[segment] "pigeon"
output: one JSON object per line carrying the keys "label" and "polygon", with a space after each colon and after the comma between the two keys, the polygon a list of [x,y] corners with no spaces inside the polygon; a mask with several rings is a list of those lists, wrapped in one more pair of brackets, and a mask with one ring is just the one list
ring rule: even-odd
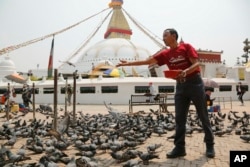
{"label": "pigeon", "polygon": [[250,128],[243,127],[242,130],[242,131],[244,135],[249,134],[250,134]]}
{"label": "pigeon", "polygon": [[116,109],[115,109],[112,107],[107,105],[105,101],[104,102],[105,107],[108,109],[109,114],[111,114],[116,120],[120,120],[123,115],[124,117],[125,113],[123,112],[121,112]]}
{"label": "pigeon", "polygon": [[12,153],[10,150],[7,150],[6,153],[9,160],[9,161],[13,163],[13,165],[17,164],[20,160],[21,162],[22,156],[20,155]]}
{"label": "pigeon", "polygon": [[220,112],[219,110],[217,113],[220,118],[225,119],[226,115],[226,113],[222,114],[221,110]]}
{"label": "pigeon", "polygon": [[241,135],[241,129],[235,129],[235,134],[237,135]]}
{"label": "pigeon", "polygon": [[43,153],[43,149],[44,151],[43,147],[33,144],[34,145],[29,146],[31,145],[26,146],[28,150],[29,149],[31,151],[32,151],[36,154],[38,154]]}
{"label": "pigeon", "polygon": [[22,145],[21,148],[20,147],[16,154],[21,156],[22,159],[26,158],[26,145]]}
{"label": "pigeon", "polygon": [[235,111],[230,111],[230,114],[231,112],[236,119],[240,119],[241,117],[242,116],[238,116],[237,113],[239,112]]}
{"label": "pigeon", "polygon": [[85,156],[80,156],[82,157],[77,158],[75,162],[77,166],[78,167],[86,167],[89,162],[91,162],[91,159],[90,158]]}
{"label": "pigeon", "polygon": [[140,151],[138,150],[134,150],[130,149],[125,152],[130,155],[131,158],[136,158],[138,156]]}
{"label": "pigeon", "polygon": [[62,138],[61,134],[56,130],[54,129],[50,129],[49,131],[48,129],[48,134],[55,137],[58,141],[62,141],[65,142]]}
{"label": "pigeon", "polygon": [[110,155],[111,155],[113,159],[118,160],[118,162],[122,162],[132,159],[133,158],[135,157],[133,157],[127,152],[117,151],[119,152],[111,152]]}
{"label": "pigeon", "polygon": [[240,138],[245,141],[248,142],[250,141],[250,135],[241,135]]}
{"label": "pigeon", "polygon": [[68,129],[70,121],[70,117],[68,112],[65,112],[65,117],[62,119],[58,121],[57,127],[57,131],[62,135],[66,132],[68,132]]}
{"label": "pigeon", "polygon": [[95,156],[96,152],[96,150],[91,150],[93,151],[82,151],[75,154],[75,155],[79,156],[83,156],[91,158]]}
{"label": "pigeon", "polygon": [[66,167],[77,167],[76,164],[75,157],[73,156],[69,162],[70,163],[67,163]]}
{"label": "pigeon", "polygon": [[143,161],[140,161],[136,159],[130,159],[132,160],[128,160],[125,164],[124,162],[123,167],[134,167],[138,166],[139,167],[139,164]]}
{"label": "pigeon", "polygon": [[110,148],[110,143],[103,143],[101,144],[99,149],[104,151],[105,153],[106,151],[106,150]]}
{"label": "pigeon", "polygon": [[36,164],[35,166],[39,167],[43,167],[48,166],[48,160],[47,156],[43,155],[45,156],[42,156]]}
{"label": "pigeon", "polygon": [[44,148],[45,152],[45,153],[49,154],[54,152],[56,149],[53,145],[49,146],[48,146]]}
{"label": "pigeon", "polygon": [[14,133],[8,141],[3,145],[8,146],[9,146],[13,147],[15,144],[17,140],[16,134]]}
{"label": "pigeon", "polygon": [[5,155],[7,150],[5,146],[1,144],[0,153],[0,166],[3,166],[5,163]]}
{"label": "pigeon", "polygon": [[158,115],[159,114],[159,110],[156,110],[156,111],[150,108],[150,110],[149,108],[150,112],[154,114],[154,115]]}
{"label": "pigeon", "polygon": [[225,134],[226,134],[226,131],[222,130],[221,130],[214,132],[214,135],[221,137]]}
{"label": "pigeon", "polygon": [[149,145],[147,148],[147,151],[150,153],[155,153],[156,149],[160,148],[162,145],[163,144],[151,144],[153,145]]}
{"label": "pigeon", "polygon": [[148,165],[149,164],[149,160],[151,160],[155,158],[159,159],[159,155],[154,154],[150,153],[147,152],[147,153],[140,152],[139,155],[140,159],[142,160],[144,165]]}
{"label": "pigeon", "polygon": [[163,134],[167,134],[167,130],[166,132],[162,127],[158,126],[159,127],[155,127],[153,130],[154,133],[158,134],[158,136],[161,136]]}
{"label": "pigeon", "polygon": [[96,163],[97,162],[92,161],[87,162],[87,165],[85,166],[90,167],[98,167],[101,166]]}

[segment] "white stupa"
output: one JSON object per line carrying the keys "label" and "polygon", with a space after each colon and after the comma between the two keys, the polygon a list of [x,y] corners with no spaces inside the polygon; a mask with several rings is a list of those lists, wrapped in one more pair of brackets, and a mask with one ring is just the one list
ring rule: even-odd
{"label": "white stupa", "polygon": [[[103,39],[87,49],[78,59],[74,64],[74,66],[71,66],[66,63],[59,69],[59,73],[68,73],[76,70],[77,69],[79,73],[88,73],[92,70],[93,66],[97,66],[103,61],[108,61],[115,65],[122,60],[131,61],[144,60],[152,54],[148,50],[130,40],[132,33],[132,31],[123,13],[122,8],[123,1],[113,1],[108,5],[114,10],[112,15]],[[123,68],[127,74],[132,74],[134,71],[140,75],[146,75],[149,73],[148,66],[130,66]]]}
{"label": "white stupa", "polygon": [[4,81],[8,80],[4,77],[11,74],[16,73],[16,68],[15,63],[11,60],[9,56],[5,56],[2,61],[1,59],[0,61],[0,80]]}

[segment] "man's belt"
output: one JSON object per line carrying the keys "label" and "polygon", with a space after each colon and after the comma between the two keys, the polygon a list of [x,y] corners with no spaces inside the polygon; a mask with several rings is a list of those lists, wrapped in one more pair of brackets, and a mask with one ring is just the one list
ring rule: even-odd
{"label": "man's belt", "polygon": [[184,83],[194,79],[195,78],[199,75],[200,75],[199,71],[198,73],[196,72],[191,74],[190,74],[187,76],[183,78],[180,78],[176,80],[178,84],[179,83]]}

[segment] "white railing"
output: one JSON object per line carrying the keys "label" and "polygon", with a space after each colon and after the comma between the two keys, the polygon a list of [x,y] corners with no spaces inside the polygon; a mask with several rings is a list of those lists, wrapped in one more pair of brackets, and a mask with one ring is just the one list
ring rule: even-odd
{"label": "white railing", "polygon": [[215,101],[217,103],[222,107],[224,108],[222,109],[226,109],[226,105],[229,104],[230,105],[230,109],[232,109],[232,97],[214,97],[216,98]]}

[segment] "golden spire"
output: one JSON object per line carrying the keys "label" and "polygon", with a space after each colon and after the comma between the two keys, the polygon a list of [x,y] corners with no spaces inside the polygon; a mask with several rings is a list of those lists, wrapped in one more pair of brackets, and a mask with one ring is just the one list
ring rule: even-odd
{"label": "golden spire", "polygon": [[123,5],[123,0],[112,0],[110,4],[109,2],[109,7],[112,7],[113,9],[113,13],[111,18],[106,32],[104,36],[105,39],[110,38],[121,38],[130,39],[130,37],[132,34],[132,32],[126,19],[121,9],[122,3]]}
{"label": "golden spire", "polygon": [[111,7],[120,6],[123,4],[123,0],[111,0],[111,1],[109,4],[110,9]]}

